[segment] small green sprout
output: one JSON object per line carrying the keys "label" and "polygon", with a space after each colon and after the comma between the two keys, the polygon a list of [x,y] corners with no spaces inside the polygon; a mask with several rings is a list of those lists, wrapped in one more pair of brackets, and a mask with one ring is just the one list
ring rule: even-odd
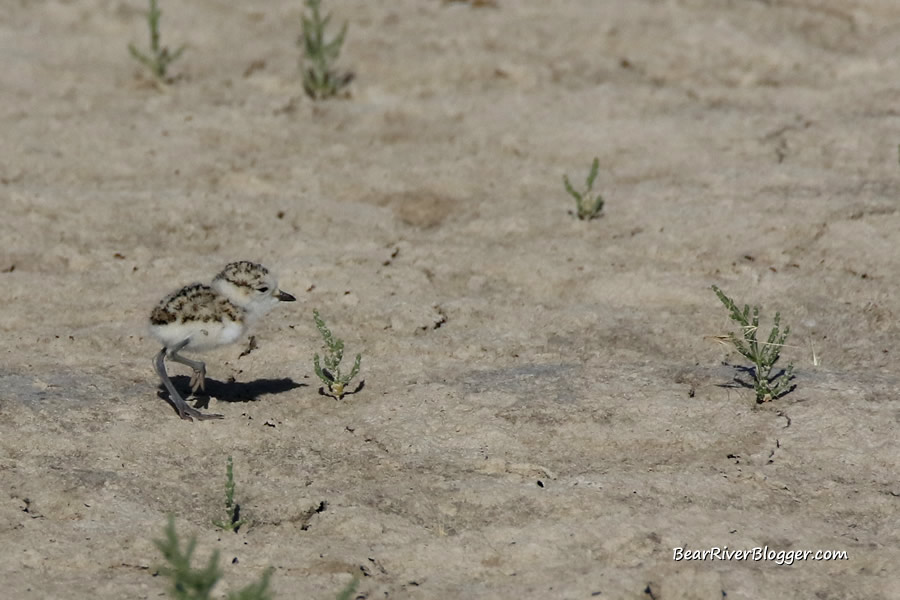
{"label": "small green sprout", "polygon": [[306,7],[311,13],[302,15],[302,34],[299,42],[304,51],[302,66],[304,91],[314,100],[325,99],[336,95],[351,82],[354,76],[352,72],[340,73],[333,69],[333,64],[337,61],[347,32],[348,25],[345,21],[339,33],[330,41],[325,40],[325,30],[331,18],[331,13],[323,17],[320,12],[321,0],[306,0]]}
{"label": "small green sprout", "polygon": [[[167,565],[159,568],[159,573],[171,580],[169,591],[171,597],[177,600],[207,600],[211,598],[212,590],[224,574],[219,567],[219,551],[213,552],[205,568],[197,569],[191,566],[196,545],[196,539],[192,537],[183,550],[175,528],[174,517],[170,516],[165,531],[165,538],[153,542],[162,553]],[[273,568],[268,568],[258,582],[250,584],[237,592],[228,595],[227,600],[272,600],[268,588]]]}
{"label": "small green sprout", "polygon": [[568,179],[567,175],[563,175],[563,180],[566,191],[576,200],[577,215],[580,220],[590,220],[599,217],[604,204],[603,198],[599,194],[592,199],[592,188],[599,171],[599,158],[594,158],[590,172],[586,180],[585,189],[583,192],[576,191]]}
{"label": "small green sprout", "polygon": [[165,80],[168,66],[180,57],[185,49],[184,44],[171,54],[166,46],[160,47],[160,39],[159,24],[161,13],[157,5],[157,0],[149,0],[149,11],[146,13],[150,36],[150,55],[141,52],[132,44],[128,44],[128,49],[134,58],[149,68],[156,78],[161,81]]}
{"label": "small green sprout", "polygon": [[214,520],[213,524],[222,529],[236,532],[246,521],[240,519],[240,505],[234,502],[234,498],[235,486],[233,472],[233,458],[229,455],[226,462],[225,512],[226,518],[223,520]]}
{"label": "small green sprout", "polygon": [[337,596],[337,600],[350,600],[353,596],[359,584],[359,580],[355,577],[354,577]]}
{"label": "small green sprout", "polygon": [[789,364],[780,374],[772,375],[773,367],[779,359],[781,350],[790,332],[790,327],[780,328],[780,313],[776,313],[773,327],[765,343],[759,342],[757,336],[759,321],[759,306],[753,306],[751,315],[751,307],[745,304],[742,310],[720,289],[713,284],[712,288],[720,300],[730,312],[730,318],[741,326],[742,340],[732,332],[727,337],[741,354],[753,363],[754,382],[753,383],[758,403],[768,402],[790,392],[795,386],[790,385],[793,378],[793,364]]}
{"label": "small green sprout", "polygon": [[341,375],[340,364],[343,357],[344,344],[343,340],[334,337],[320,316],[317,310],[313,310],[313,315],[316,326],[323,338],[328,351],[324,356],[325,367],[320,366],[320,358],[318,352],[314,356],[314,366],[316,375],[327,385],[330,392],[340,400],[346,392],[345,387],[359,373],[361,361],[361,354],[357,354],[354,364],[349,374]]}

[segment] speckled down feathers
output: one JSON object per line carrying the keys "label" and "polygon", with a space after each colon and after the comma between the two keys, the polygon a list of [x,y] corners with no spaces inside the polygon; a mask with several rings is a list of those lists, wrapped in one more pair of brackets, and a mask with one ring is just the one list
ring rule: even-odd
{"label": "speckled down feathers", "polygon": [[248,261],[239,261],[228,264],[215,278],[214,281],[224,279],[239,287],[254,288],[264,285],[269,275],[268,269],[262,265]]}
{"label": "speckled down feathers", "polygon": [[216,292],[211,287],[198,283],[184,287],[164,298],[151,314],[149,322],[153,325],[163,325],[175,323],[230,321],[239,321],[243,318],[244,310]]}

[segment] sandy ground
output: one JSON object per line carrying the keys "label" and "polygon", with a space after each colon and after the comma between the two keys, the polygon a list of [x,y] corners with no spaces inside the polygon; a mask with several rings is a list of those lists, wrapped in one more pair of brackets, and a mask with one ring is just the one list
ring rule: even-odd
{"label": "sandy ground", "polygon": [[[184,535],[197,535],[200,559],[219,549],[225,573],[219,594],[250,582],[271,564],[276,598],[331,598],[354,576],[361,577],[358,598],[821,598],[900,598],[900,465],[897,355],[900,101],[900,4],[892,0],[568,0],[500,0],[494,9],[431,0],[327,1],[337,20],[351,23],[341,64],[357,72],[350,99],[314,104],[304,96],[297,68],[300,0],[242,3],[213,0],[163,3],[163,42],[189,44],[168,88],[153,87],[126,51],[126,43],[147,44],[139,0],[11,0],[0,17],[0,211],[0,578],[5,598],[161,598],[166,591],[154,545],[170,512]],[[184,423],[165,402],[149,361],[158,348],[145,330],[149,311],[163,295],[239,259],[261,260],[300,301],[272,313],[256,332],[259,348],[240,358],[245,343],[208,354],[210,411],[225,413],[224,421]],[[783,355],[797,366],[796,391],[765,405],[732,382],[741,357],[708,337],[734,330],[709,285],[782,315],[793,331]],[[322,347],[310,315],[315,306],[363,363],[364,390],[340,401],[319,395],[310,357]],[[673,562],[674,547],[841,551],[849,560],[778,565],[773,561]],[[574,220],[560,176],[582,180],[594,155],[601,160],[597,186],[608,202],[601,220]],[[250,523],[235,534],[217,531],[227,455],[234,455],[238,499]],[[175,364],[175,385],[186,388],[188,371]]]}

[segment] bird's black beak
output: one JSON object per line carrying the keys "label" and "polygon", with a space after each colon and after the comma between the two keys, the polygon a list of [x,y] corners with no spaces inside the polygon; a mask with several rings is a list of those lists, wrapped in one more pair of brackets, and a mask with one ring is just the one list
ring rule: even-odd
{"label": "bird's black beak", "polygon": [[283,291],[279,290],[275,295],[278,300],[284,302],[292,302],[297,299],[292,295]]}

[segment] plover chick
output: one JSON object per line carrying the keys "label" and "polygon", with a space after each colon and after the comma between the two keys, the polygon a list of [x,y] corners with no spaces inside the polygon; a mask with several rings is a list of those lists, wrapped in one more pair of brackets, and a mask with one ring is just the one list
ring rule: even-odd
{"label": "plover chick", "polygon": [[179,352],[203,352],[233,343],[239,340],[256,321],[281,302],[295,302],[295,297],[279,289],[276,278],[262,265],[247,261],[229,263],[213,280],[210,286],[197,283],[186,286],[164,298],[150,315],[150,331],[164,346],[154,359],[155,368],[169,394],[169,400],[182,419],[191,420],[193,416],[200,420],[223,418],[217,414],[205,414],[188,405],[172,384],[165,367],[165,358],[192,367],[193,373],[190,382],[192,392],[205,389],[206,363],[182,357]]}

